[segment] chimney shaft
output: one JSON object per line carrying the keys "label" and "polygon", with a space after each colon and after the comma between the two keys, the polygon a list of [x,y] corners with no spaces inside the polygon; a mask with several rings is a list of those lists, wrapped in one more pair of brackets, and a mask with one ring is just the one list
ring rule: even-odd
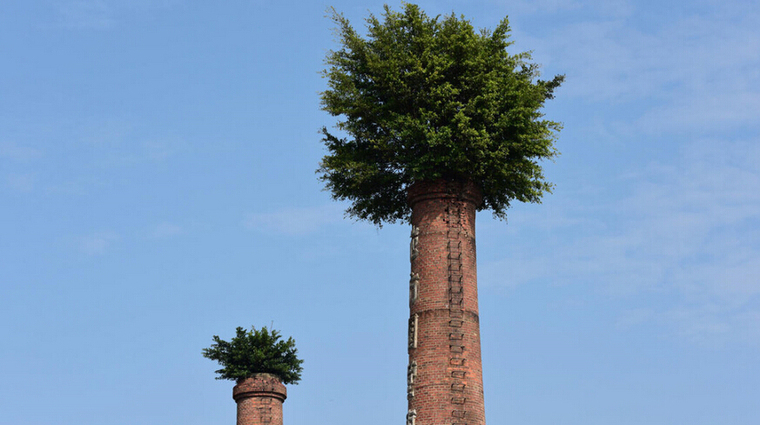
{"label": "chimney shaft", "polygon": [[410,298],[408,392],[407,425],[485,425],[485,420],[478,307],[475,236],[475,212],[482,199],[479,189],[472,183],[440,181],[418,182],[409,189],[408,198],[412,211]]}
{"label": "chimney shaft", "polygon": [[287,392],[285,387],[275,375],[264,373],[260,373],[238,382],[233,389],[233,398],[237,404],[237,425],[283,425],[283,403],[287,396]]}

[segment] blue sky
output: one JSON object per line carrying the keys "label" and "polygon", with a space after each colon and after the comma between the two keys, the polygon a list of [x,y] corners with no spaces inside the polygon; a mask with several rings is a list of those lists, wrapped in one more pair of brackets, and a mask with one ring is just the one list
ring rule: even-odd
{"label": "blue sky", "polygon": [[[326,51],[337,46],[325,10],[333,5],[361,29],[366,14],[382,12],[382,2],[111,0],[7,0],[0,3],[0,367],[0,423],[17,425],[230,424],[236,421],[231,382],[213,380],[216,365],[200,355],[215,333],[228,339],[236,326],[272,326],[295,338],[306,366],[301,385],[290,386],[284,421],[291,424],[400,424],[405,418],[408,226],[389,225],[379,229],[343,218],[344,205],[329,200],[314,172],[323,153],[318,129],[335,121],[319,109],[319,92],[327,87],[320,75]],[[566,74],[567,80],[544,110],[549,118],[565,123],[557,147],[563,154],[544,168],[557,189],[539,205],[514,205],[505,224],[484,212],[478,215],[479,283],[487,421],[491,424],[646,425],[756,424],[760,422],[760,143],[760,9],[754,1],[727,1],[434,0],[418,2],[428,14],[464,14],[477,27],[493,28],[507,14],[513,27],[514,52],[532,50],[545,75]]]}

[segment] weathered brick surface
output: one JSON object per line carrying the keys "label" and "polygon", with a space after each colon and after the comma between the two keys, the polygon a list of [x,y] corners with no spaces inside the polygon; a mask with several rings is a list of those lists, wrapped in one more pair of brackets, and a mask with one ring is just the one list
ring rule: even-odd
{"label": "weathered brick surface", "polygon": [[282,405],[287,396],[287,392],[285,387],[278,378],[270,374],[260,373],[239,382],[233,389],[233,398],[237,404],[237,425],[283,425],[283,412]]}
{"label": "weathered brick surface", "polygon": [[411,266],[408,392],[409,408],[407,425],[485,425],[478,308],[475,237],[475,219],[476,207],[482,199],[476,187],[471,184],[457,184],[438,181],[418,183],[409,189],[409,202],[412,208],[412,239],[410,251]]}

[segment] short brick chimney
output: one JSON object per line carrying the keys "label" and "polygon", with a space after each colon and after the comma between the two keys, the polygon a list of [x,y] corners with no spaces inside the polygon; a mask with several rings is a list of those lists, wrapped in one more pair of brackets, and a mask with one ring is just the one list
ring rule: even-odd
{"label": "short brick chimney", "polygon": [[237,404],[237,425],[283,425],[283,403],[287,396],[286,388],[276,376],[268,373],[258,373],[237,383],[233,389],[233,398]]}
{"label": "short brick chimney", "polygon": [[412,209],[410,298],[408,386],[407,391],[408,400],[407,425],[485,425],[477,287],[475,232],[476,209],[483,200],[480,191],[473,183],[438,180],[414,183],[408,191],[408,200]]}

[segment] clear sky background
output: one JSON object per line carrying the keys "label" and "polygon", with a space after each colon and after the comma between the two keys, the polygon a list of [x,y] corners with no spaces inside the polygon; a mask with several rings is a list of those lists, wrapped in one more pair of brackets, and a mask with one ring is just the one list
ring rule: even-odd
{"label": "clear sky background", "polygon": [[[406,330],[408,314],[408,225],[376,227],[342,218],[346,205],[332,201],[314,175],[323,152],[318,129],[335,121],[319,108],[319,92],[327,87],[320,73],[327,50],[337,47],[325,10],[332,4],[361,29],[367,13],[382,13],[382,2],[356,1],[4,0],[0,2],[0,423],[10,425],[235,424],[232,382],[214,380],[216,364],[200,356],[215,334],[229,339],[237,326],[271,326],[295,338],[305,366],[302,384],[288,387],[285,424],[402,424],[406,413]],[[565,123],[557,147],[563,154],[544,168],[557,190],[540,205],[514,205],[505,224],[485,212],[478,214],[479,286],[487,421],[491,424],[558,425],[755,425],[760,423],[760,6],[757,1],[422,0],[419,4],[429,14],[464,14],[477,27],[493,28],[507,14],[513,27],[514,52],[532,50],[546,77],[564,73],[568,79],[545,109],[548,118]]]}

